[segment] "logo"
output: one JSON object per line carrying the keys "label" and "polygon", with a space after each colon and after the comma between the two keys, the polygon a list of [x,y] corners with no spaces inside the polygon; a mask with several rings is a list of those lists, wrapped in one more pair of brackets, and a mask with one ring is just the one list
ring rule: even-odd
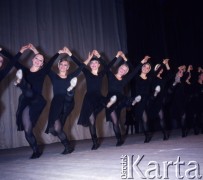
{"label": "logo", "polygon": [[[144,155],[140,156],[139,154],[136,159],[134,155],[128,156],[130,155],[122,155],[121,158],[121,179],[137,179],[138,177],[141,179],[171,179],[170,177],[169,171],[171,172],[170,173],[174,173],[172,177],[176,177],[178,179],[202,179],[202,175],[200,175],[200,166],[198,162],[194,161],[190,161],[186,164],[183,160],[182,162],[179,155],[175,160],[176,161],[164,161],[160,163],[156,161],[150,161],[146,164],[145,165],[146,168],[141,168],[140,164],[143,159],[144,159]],[[184,174],[183,171],[183,165],[184,167]]]}

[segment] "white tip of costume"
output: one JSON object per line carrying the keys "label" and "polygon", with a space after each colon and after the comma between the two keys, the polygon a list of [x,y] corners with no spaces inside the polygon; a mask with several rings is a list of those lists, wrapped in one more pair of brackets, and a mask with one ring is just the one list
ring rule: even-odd
{"label": "white tip of costume", "polygon": [[21,80],[23,76],[23,73],[21,69],[19,69],[16,73],[16,77]]}
{"label": "white tip of costume", "polygon": [[17,78],[15,82],[14,83],[15,87],[18,83],[19,84],[23,77],[23,73],[21,69],[20,69],[18,70],[17,70],[16,74],[16,78]]}
{"label": "white tip of costume", "polygon": [[77,78],[75,77],[71,79],[70,84],[70,85],[67,89],[68,92],[72,90],[73,90],[73,89],[77,84]]}
{"label": "white tip of costume", "polygon": [[107,105],[107,108],[110,108],[117,100],[117,99],[116,95],[113,95],[110,99],[110,100]]}
{"label": "white tip of costume", "polygon": [[154,96],[156,97],[161,90],[161,88],[158,84],[158,86],[156,86]]}
{"label": "white tip of costume", "polygon": [[139,94],[138,97],[137,95],[132,103],[132,107],[133,106],[137,103],[141,101],[141,96]]}
{"label": "white tip of costume", "polygon": [[158,69],[161,65],[159,64],[157,64],[154,69],[154,71],[157,71]]}

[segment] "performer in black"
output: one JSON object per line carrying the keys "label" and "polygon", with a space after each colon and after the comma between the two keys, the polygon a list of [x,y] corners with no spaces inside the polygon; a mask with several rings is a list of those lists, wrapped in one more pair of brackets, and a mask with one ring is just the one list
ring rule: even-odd
{"label": "performer in black", "polygon": [[[144,143],[148,143],[151,139],[151,137],[149,133],[148,120],[146,111],[148,100],[150,96],[151,88],[151,81],[152,81],[150,77],[148,77],[148,73],[149,73],[151,69],[151,65],[148,63],[144,63],[146,64],[142,65],[141,72],[139,75],[135,76],[134,82],[135,80],[134,92],[131,92],[136,96],[140,95],[141,97],[141,101],[138,103],[136,108],[134,108],[135,118],[140,122],[142,122],[143,130],[144,130],[145,138]],[[145,56],[144,59],[147,59],[147,62],[150,57],[149,56]]]}
{"label": "performer in black", "polygon": [[187,110],[187,116],[189,113],[188,121],[189,121],[191,126],[189,127],[192,127],[194,131],[194,134],[197,135],[200,133],[202,133],[203,134],[203,97],[203,69],[200,67],[198,67],[195,78],[193,78],[192,85],[192,95],[191,104]]}
{"label": "performer in black", "polygon": [[[44,82],[45,77],[49,72],[54,62],[57,58],[59,55],[60,51],[53,56],[49,61],[49,62],[45,64],[43,55],[39,54],[36,48],[31,44],[28,45],[24,46],[23,46],[20,51],[16,56],[15,58],[19,59],[20,57],[24,52],[25,51],[29,49],[34,52],[35,56],[32,60],[32,64],[31,68],[28,68],[24,66],[18,62],[17,61],[15,65],[17,69],[22,69],[22,73],[16,74],[21,76],[17,76],[18,78],[14,84],[18,86],[22,89],[22,93],[19,97],[19,101],[18,108],[16,114],[17,127],[18,131],[24,131],[26,139],[31,147],[33,151],[33,155],[29,158],[33,159],[38,158],[40,157],[42,153],[39,149],[36,139],[33,133],[33,129],[40,115],[46,104],[46,101],[42,95],[43,82]],[[30,93],[24,93],[24,89],[28,89],[28,85],[31,90]],[[22,79],[22,75],[23,73],[23,77]]]}
{"label": "performer in black", "polygon": [[163,64],[157,64],[154,69],[154,73],[152,81],[152,92],[151,97],[149,100],[147,108],[147,115],[149,120],[150,118],[150,124],[153,125],[156,119],[158,119],[160,123],[162,132],[163,132],[163,140],[167,140],[168,138],[168,134],[166,131],[166,126],[165,119],[164,108],[165,104],[164,104],[167,93],[167,84],[170,80],[172,77],[171,73],[169,73],[170,68],[169,63],[168,64],[169,59],[164,59],[163,62]]}
{"label": "performer in black", "polygon": [[[74,107],[74,90],[73,90],[76,85],[77,81],[77,77],[80,73],[84,66],[83,62],[77,70],[70,74],[68,73],[70,66],[70,62],[66,59],[64,58],[58,61],[58,68],[59,72],[57,73],[51,70],[48,74],[51,80],[53,86],[53,90],[54,96],[51,102],[51,108],[50,106],[48,125],[46,131],[46,133],[50,133],[53,135],[58,137],[65,148],[62,154],[67,154],[72,152],[73,151],[73,147],[71,146],[69,141],[63,129],[65,122],[69,114],[70,114]],[[64,47],[62,51],[70,56],[72,56],[72,54],[68,48]]]}
{"label": "performer in black", "polygon": [[[103,109],[103,105],[105,100],[104,97],[101,92],[102,82],[103,78],[106,73],[106,64],[102,59],[98,51],[94,50],[91,54],[95,56],[90,60],[89,66],[91,70],[86,69],[88,68],[83,68],[83,72],[85,76],[87,89],[83,102],[80,115],[78,122],[78,124],[83,126],[85,127],[89,127],[90,132],[93,143],[92,150],[96,150],[99,146],[99,144],[96,131],[96,118],[99,112]],[[100,62],[103,65],[104,69],[100,71],[99,70],[100,66]],[[88,63],[87,61],[86,64]]]}
{"label": "performer in black", "polygon": [[[141,63],[141,64],[136,67],[131,73],[127,74],[129,70],[129,66],[132,67],[132,66],[125,56],[123,52],[119,51],[114,59],[109,63],[108,68],[107,74],[108,80],[108,91],[107,98],[108,102],[106,108],[106,117],[107,121],[111,121],[113,123],[113,127],[117,141],[116,146],[120,146],[124,143],[121,136],[121,132],[119,124],[119,119],[122,108],[129,106],[131,106],[132,102],[132,98],[129,98],[123,94],[123,89],[129,82],[139,71],[141,67],[142,64],[146,63],[145,58]],[[122,59],[126,62],[121,64],[118,68],[117,72],[115,74],[110,70],[111,66],[115,63],[118,58],[118,57],[122,57]]]}
{"label": "performer in black", "polygon": [[180,122],[182,133],[182,137],[186,137],[187,135],[186,116],[186,107],[188,99],[187,100],[186,91],[186,81],[188,77],[188,73],[186,71],[186,66],[185,65],[178,67],[178,71],[176,74],[172,84],[168,90],[172,92],[170,96],[170,103],[169,110],[170,120],[173,122]]}

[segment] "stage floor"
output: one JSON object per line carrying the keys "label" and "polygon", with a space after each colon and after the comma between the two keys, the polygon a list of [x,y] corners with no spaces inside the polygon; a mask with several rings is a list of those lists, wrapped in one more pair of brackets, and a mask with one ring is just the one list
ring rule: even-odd
{"label": "stage floor", "polygon": [[197,135],[189,134],[186,138],[182,138],[180,134],[180,130],[173,130],[168,141],[162,141],[162,132],[156,132],[150,142],[150,143],[143,144],[144,138],[143,134],[128,135],[125,140],[125,143],[120,147],[115,147],[116,141],[115,137],[112,137],[101,139],[101,145],[98,150],[91,151],[92,142],[89,140],[75,141],[75,150],[72,154],[65,155],[59,154],[63,151],[63,147],[60,143],[56,143],[43,146],[43,155],[38,159],[31,160],[29,158],[31,154],[31,149],[27,147],[0,150],[0,179],[3,180],[99,180],[140,179],[177,179],[188,179],[192,177],[195,179],[203,179],[200,175],[203,175],[203,134]]}

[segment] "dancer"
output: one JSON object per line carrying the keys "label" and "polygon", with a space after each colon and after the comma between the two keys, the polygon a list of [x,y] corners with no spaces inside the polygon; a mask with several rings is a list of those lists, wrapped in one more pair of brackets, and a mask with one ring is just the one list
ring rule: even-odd
{"label": "dancer", "polygon": [[[70,114],[74,107],[74,87],[76,86],[77,82],[77,77],[80,73],[84,66],[84,64],[81,64],[79,68],[77,70],[70,74],[68,73],[70,66],[70,62],[66,59],[62,58],[64,59],[59,60],[58,65],[58,73],[53,72],[55,71],[50,71],[49,74],[48,74],[51,80],[53,87],[53,91],[54,95],[52,100],[50,109],[49,114],[48,127],[47,125],[46,133],[50,133],[53,135],[58,137],[65,148],[62,154],[66,154],[70,153],[74,150],[69,141],[63,129],[65,122],[69,114]],[[68,48],[64,46],[63,53],[69,54],[67,55],[72,56],[72,54]],[[89,56],[89,59],[91,59],[91,56]]]}
{"label": "dancer", "polygon": [[191,126],[194,130],[194,134],[197,135],[200,133],[202,133],[203,135],[203,109],[202,111],[203,103],[203,69],[200,67],[198,67],[197,73],[197,77],[196,75],[195,78],[192,84],[192,94],[191,103],[188,109],[187,110],[187,116],[189,113],[188,121],[190,122]]}
{"label": "dancer", "polygon": [[[149,63],[144,63],[146,64],[142,65],[141,72],[139,75],[135,76],[135,83],[134,90],[133,94],[135,94],[135,97],[139,95],[141,96],[141,101],[138,103],[136,108],[134,108],[135,118],[140,122],[142,122],[143,130],[144,130],[145,138],[144,143],[148,143],[151,139],[151,137],[149,133],[148,120],[146,111],[148,99],[149,99],[151,87],[151,81],[152,81],[150,77],[148,77],[148,73],[149,73],[151,69],[151,65]],[[147,62],[150,58],[149,56],[145,56],[144,59],[146,59]]]}
{"label": "dancer", "polygon": [[[132,100],[123,94],[123,89],[129,82],[139,71],[141,67],[142,64],[146,63],[147,58],[143,60],[140,65],[137,66],[131,73],[127,74],[129,70],[129,66],[133,67],[132,66],[122,51],[118,51],[118,52],[115,58],[109,63],[107,72],[108,84],[108,91],[107,98],[108,102],[106,106],[106,117],[107,121],[111,121],[113,123],[113,127],[117,141],[116,146],[121,146],[124,142],[121,136],[121,132],[119,124],[119,119],[122,108],[129,106],[132,104]],[[111,70],[112,65],[114,64],[119,57],[121,56],[125,63],[122,63],[118,68],[117,72],[114,74]]]}
{"label": "dancer", "polygon": [[[25,135],[25,137],[33,151],[33,155],[29,158],[33,159],[38,158],[40,157],[42,153],[39,149],[36,139],[33,133],[33,129],[40,115],[46,104],[46,101],[42,95],[43,82],[44,82],[45,77],[49,72],[51,67],[61,52],[62,51],[60,51],[53,56],[49,61],[49,62],[45,64],[43,55],[39,54],[39,53],[35,47],[31,44],[28,45],[24,46],[23,46],[20,51],[16,56],[19,58],[25,51],[29,49],[34,52],[35,55],[32,60],[32,65],[29,69],[18,62],[17,61],[15,65],[17,69],[21,69],[22,71],[18,71],[17,76],[16,85],[21,88],[22,92],[22,93],[19,97],[19,102],[17,112],[16,111],[17,127],[18,131],[24,131]],[[29,93],[24,93],[24,90],[28,88],[28,85],[31,90],[31,94]]]}
{"label": "dancer", "polygon": [[171,75],[172,74],[168,73],[170,69],[169,63],[169,59],[164,59],[162,63],[164,64],[157,64],[154,69],[155,76],[152,81],[152,96],[149,101],[148,104],[147,110],[148,120],[149,118],[152,123],[150,124],[155,124],[153,123],[155,119],[159,119],[160,125],[161,125],[161,129],[163,133],[163,140],[168,140],[168,135],[166,131],[166,126],[164,114],[164,108],[165,104],[164,104],[167,92],[167,88],[166,85],[169,81],[171,79]]}
{"label": "dancer", "polygon": [[186,81],[188,77],[188,73],[186,73],[186,67],[185,65],[178,67],[178,71],[175,76],[174,81],[171,86],[169,90],[172,92],[170,97],[170,101],[169,112],[171,122],[178,122],[180,121],[182,133],[182,137],[186,137],[187,136],[186,117],[186,108],[187,100],[185,89],[186,85]]}
{"label": "dancer", "polygon": [[[106,65],[98,52],[99,51],[93,50],[92,54],[94,57],[85,63],[87,64],[89,63],[90,70],[86,69],[88,68],[83,68],[83,72],[85,76],[87,89],[83,102],[81,111],[80,116],[78,122],[78,124],[83,126],[85,127],[89,127],[90,132],[93,143],[92,150],[96,150],[99,146],[99,144],[96,131],[96,118],[99,112],[103,109],[104,97],[101,93],[102,82],[103,78],[106,73]],[[103,65],[104,69],[100,71],[99,70],[101,64]],[[74,58],[73,55],[72,58]],[[80,62],[77,63],[80,64]]]}

